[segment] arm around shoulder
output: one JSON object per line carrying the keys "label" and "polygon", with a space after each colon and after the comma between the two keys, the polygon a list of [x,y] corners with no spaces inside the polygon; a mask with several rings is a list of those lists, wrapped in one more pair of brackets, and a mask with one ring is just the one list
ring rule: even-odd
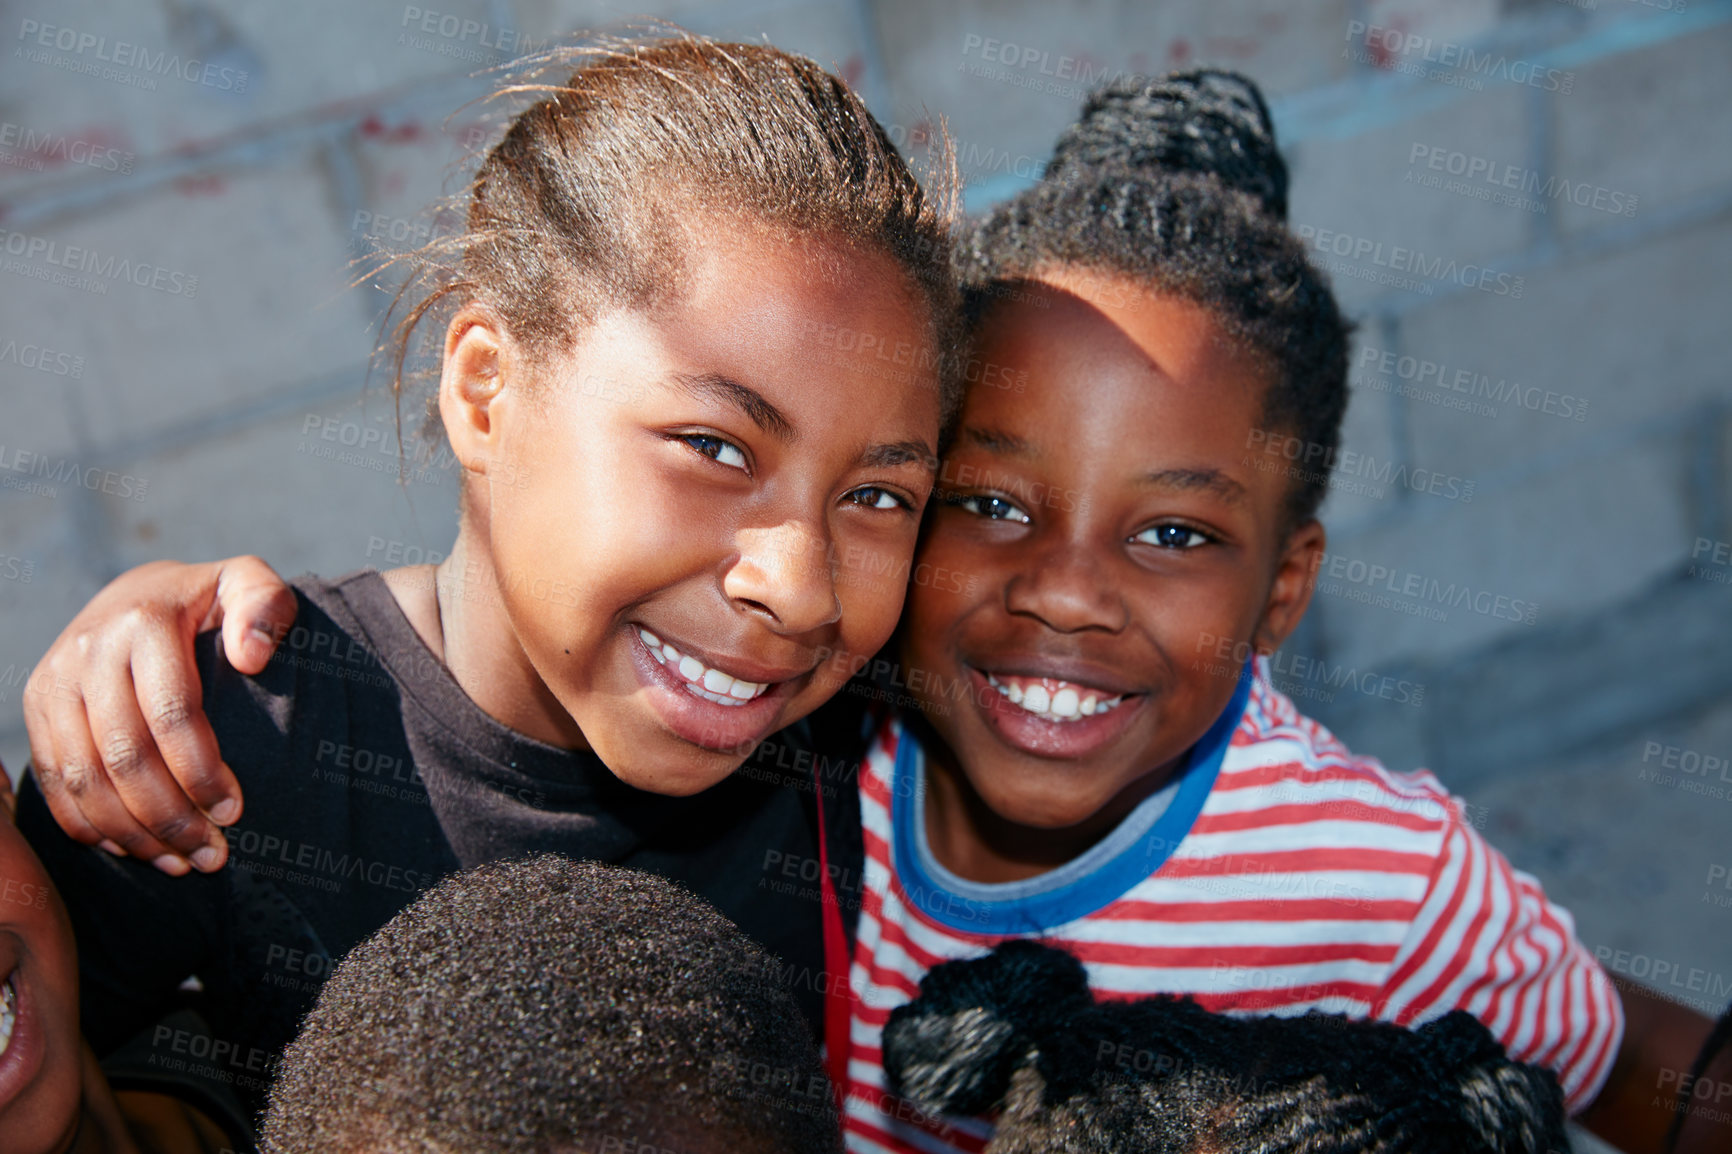
{"label": "arm around shoulder", "polygon": [[296,616],[293,590],[258,558],[241,557],[200,566],[161,562],[138,567],[111,582],[68,625],[32,673],[23,701],[37,781],[57,822],[74,840],[153,862],[164,872],[176,875],[221,868],[227,848],[220,829],[240,818],[242,802],[239,787],[224,761],[204,712],[192,641],[198,634],[220,628],[228,663],[243,673],[259,673]]}

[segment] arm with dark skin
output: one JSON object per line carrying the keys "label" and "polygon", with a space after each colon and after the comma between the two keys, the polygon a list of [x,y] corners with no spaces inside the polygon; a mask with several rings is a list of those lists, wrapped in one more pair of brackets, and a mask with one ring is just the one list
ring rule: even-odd
{"label": "arm with dark skin", "polygon": [[[1667,1145],[1681,1085],[1686,1085],[1692,1066],[1713,1026],[1708,1018],[1664,999],[1633,981],[1615,979],[1626,1017],[1625,1034],[1612,1070],[1596,1099],[1576,1120],[1589,1131],[1629,1154],[1721,1154],[1732,1149],[1732,1122],[1715,1118],[1732,1115],[1732,1089],[1717,1104],[1714,1097],[1688,1099],[1690,1106],[1707,1108],[1687,1111],[1675,1147]],[[1732,1046],[1721,1050],[1703,1076],[1711,1085],[1732,1087]]]}

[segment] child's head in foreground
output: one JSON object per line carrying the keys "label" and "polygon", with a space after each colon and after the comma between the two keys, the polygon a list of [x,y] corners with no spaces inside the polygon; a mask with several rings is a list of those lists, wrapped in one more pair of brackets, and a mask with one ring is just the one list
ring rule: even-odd
{"label": "child's head in foreground", "polygon": [[910,594],[904,657],[934,687],[967,687],[929,699],[924,710],[973,790],[1000,819],[1045,830],[1107,828],[1157,784],[1228,706],[1248,654],[1275,651],[1302,617],[1325,534],[1314,516],[1325,490],[1322,472],[1298,473],[1260,447],[1290,437],[1327,453],[1337,442],[1346,400],[1347,329],[1326,282],[1285,227],[1287,177],[1263,101],[1250,81],[1220,73],[1190,73],[1150,84],[1116,84],[1097,94],[1059,141],[1043,182],[990,213],[962,252],[975,326],[970,380],[969,390],[919,560],[928,571],[965,574],[969,580],[920,584]]}
{"label": "child's head in foreground", "polygon": [[[470,190],[466,231],[436,245],[420,271],[437,287],[407,315],[403,341],[434,304],[444,324],[438,410],[464,479],[461,532],[440,580],[446,662],[483,708],[520,731],[566,748],[590,748],[629,784],[668,794],[692,794],[730,773],[755,741],[806,714],[845,682],[851,653],[869,657],[888,637],[898,617],[943,418],[955,407],[956,307],[945,198],[927,193],[847,84],[808,60],[764,45],[721,44],[691,36],[598,49],[568,80],[541,88],[484,160]],[[884,579],[837,580],[837,557]]]}
{"label": "child's head in foreground", "polygon": [[354,949],[336,969],[278,1068],[260,1146],[276,1154],[329,1154],[364,1150],[403,1154],[613,1154],[617,1152],[828,1154],[841,1148],[835,1103],[802,1014],[778,976],[778,963],[706,903],[662,878],[548,855],[475,868],[444,880]]}

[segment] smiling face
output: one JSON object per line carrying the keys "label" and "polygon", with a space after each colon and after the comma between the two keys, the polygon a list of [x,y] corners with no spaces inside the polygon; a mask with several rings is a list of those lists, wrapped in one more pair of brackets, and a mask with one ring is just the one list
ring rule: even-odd
{"label": "smiling face", "polygon": [[81,1092],[77,972],[72,930],[59,900],[33,851],[12,823],[10,788],[0,775],[0,901],[0,1077],[0,1147],[23,1154],[64,1150],[78,1123]]}
{"label": "smiling face", "polygon": [[921,511],[930,492],[941,407],[930,317],[917,292],[888,256],[712,223],[687,261],[682,295],[653,314],[611,312],[584,330],[571,354],[530,374],[499,329],[458,319],[449,335],[441,405],[456,456],[471,470],[458,556],[468,590],[485,573],[489,594],[442,605],[447,660],[464,688],[490,713],[523,732],[564,746],[588,746],[628,784],[666,794],[697,793],[736,769],[756,741],[805,715],[840,688],[852,668],[887,641],[901,610]]}
{"label": "smiling face", "polygon": [[964,404],[959,437],[937,480],[940,495],[920,551],[918,572],[960,573],[962,579],[914,585],[904,632],[904,664],[925,673],[927,719],[947,745],[968,786],[1000,820],[1047,831],[1113,820],[1148,792],[1221,714],[1235,690],[1238,665],[1217,656],[1244,642],[1265,653],[1277,648],[1302,616],[1323,531],[1312,521],[1289,533],[1283,516],[1288,480],[1255,467],[1246,445],[1260,424],[1267,375],[1200,307],[1105,274],[1069,273],[995,308],[978,333],[974,355],[1009,387],[973,386]]}

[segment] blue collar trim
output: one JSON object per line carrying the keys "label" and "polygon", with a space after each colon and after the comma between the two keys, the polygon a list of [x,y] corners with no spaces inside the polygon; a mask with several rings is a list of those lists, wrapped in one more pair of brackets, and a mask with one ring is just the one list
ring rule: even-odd
{"label": "blue collar trim", "polygon": [[1094,913],[1116,900],[1160,868],[1192,828],[1207,799],[1247,705],[1253,676],[1250,664],[1245,665],[1230,703],[1189,753],[1179,773],[1180,787],[1170,806],[1139,841],[1092,872],[1068,884],[1031,896],[987,901],[946,890],[923,866],[917,851],[915,820],[924,820],[917,792],[917,758],[923,754],[914,735],[903,726],[893,772],[892,788],[893,866],[907,899],[930,918],[953,930],[993,935],[1036,935]]}

